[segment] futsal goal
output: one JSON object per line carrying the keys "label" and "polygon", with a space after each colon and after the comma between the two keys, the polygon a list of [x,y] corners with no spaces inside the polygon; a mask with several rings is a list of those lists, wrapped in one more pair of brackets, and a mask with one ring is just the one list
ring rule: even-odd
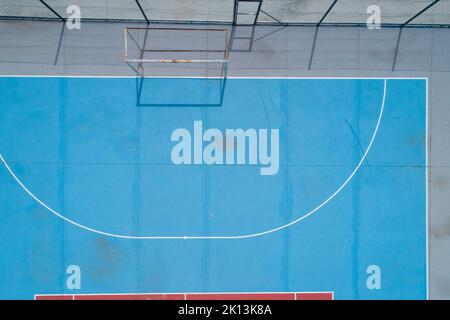
{"label": "futsal goal", "polygon": [[222,78],[226,77],[229,59],[229,44],[228,29],[210,28],[186,28],[164,27],[126,27],[124,32],[125,48],[125,62],[141,77],[173,76],[210,77]]}

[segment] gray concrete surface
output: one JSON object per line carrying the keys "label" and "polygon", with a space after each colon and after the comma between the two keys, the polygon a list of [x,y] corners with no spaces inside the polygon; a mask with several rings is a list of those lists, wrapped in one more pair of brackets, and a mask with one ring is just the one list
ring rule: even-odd
{"label": "gray concrete surface", "polygon": [[[399,30],[392,28],[377,30],[349,27],[320,27],[311,65],[309,70],[315,27],[288,27],[275,32],[278,27],[257,27],[252,52],[232,52],[230,57],[229,76],[422,76],[429,78],[429,128],[431,136],[429,146],[430,191],[429,204],[429,295],[431,299],[450,299],[450,170],[450,100],[448,94],[450,90],[450,29],[431,29],[419,28],[403,29],[394,70],[392,70]],[[124,50],[123,37],[124,23],[83,23],[81,30],[66,30],[60,22],[0,21],[0,75],[103,75],[134,76],[133,72],[123,61]],[[178,64],[177,68],[156,69],[152,72],[182,75],[200,75],[206,70],[202,66],[192,69]]]}

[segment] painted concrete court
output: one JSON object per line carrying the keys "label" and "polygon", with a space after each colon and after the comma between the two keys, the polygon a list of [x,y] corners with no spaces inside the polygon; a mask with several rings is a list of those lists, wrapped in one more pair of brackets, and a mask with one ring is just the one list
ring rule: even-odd
{"label": "painted concrete court", "polygon": [[[33,298],[35,294],[75,294],[65,286],[67,265],[78,265],[82,273],[82,287],[76,294],[116,293],[239,292],[333,292],[336,299],[427,298],[427,188],[426,184],[427,82],[425,78],[365,78],[228,78],[223,88],[219,79],[145,79],[142,87],[136,78],[70,77],[0,77],[0,152],[3,164],[0,169],[1,243],[8,244],[3,251],[12,261],[2,260],[0,280],[7,290],[0,292],[0,298]],[[181,127],[192,132],[195,121],[201,121],[204,129],[215,128],[223,132],[230,128],[279,129],[279,170],[273,175],[260,175],[260,164],[224,165],[175,165],[171,159],[173,131]],[[382,275],[381,290],[369,290],[366,284],[367,266],[379,265]]]}

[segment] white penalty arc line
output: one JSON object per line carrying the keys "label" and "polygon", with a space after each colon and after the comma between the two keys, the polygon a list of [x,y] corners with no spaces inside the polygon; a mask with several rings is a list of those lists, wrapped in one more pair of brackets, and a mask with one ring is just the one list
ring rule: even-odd
{"label": "white penalty arc line", "polygon": [[365,160],[372,146],[378,132],[384,111],[387,87],[387,80],[385,77],[384,82],[383,97],[379,117],[371,139],[367,148],[359,162],[350,175],[338,189],[319,205],[301,217],[288,223],[272,229],[257,233],[243,235],[229,236],[147,236],[125,235],[105,232],[81,224],[62,215],[47,205],[42,201],[27,188],[15,174],[9,166],[1,154],[0,155],[0,159],[3,164],[17,183],[22,187],[22,189],[38,203],[53,214],[65,221],[73,225],[91,232],[111,237],[138,240],[159,240],[181,239],[185,240],[192,239],[241,239],[258,237],[276,232],[282,230],[300,222],[315,213],[329,202],[349,183],[360,168]]}

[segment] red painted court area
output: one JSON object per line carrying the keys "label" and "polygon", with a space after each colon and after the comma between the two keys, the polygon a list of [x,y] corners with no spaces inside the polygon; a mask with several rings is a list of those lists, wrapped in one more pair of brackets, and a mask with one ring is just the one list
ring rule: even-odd
{"label": "red painted court area", "polygon": [[288,293],[188,293],[158,294],[154,293],[146,294],[91,294],[69,295],[36,295],[35,300],[333,300],[333,292],[290,292]]}

